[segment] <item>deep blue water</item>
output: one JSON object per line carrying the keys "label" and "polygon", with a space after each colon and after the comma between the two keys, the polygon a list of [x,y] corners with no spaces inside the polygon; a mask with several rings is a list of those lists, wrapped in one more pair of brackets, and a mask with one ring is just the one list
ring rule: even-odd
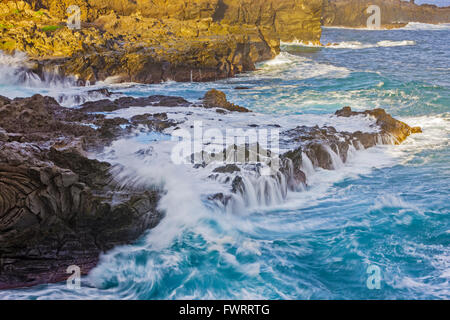
{"label": "deep blue water", "polygon": [[[143,85],[121,86],[113,89],[129,95],[172,94],[195,100],[201,97],[207,89],[214,87],[226,92],[230,100],[255,111],[276,115],[285,114],[329,114],[346,105],[358,110],[381,107],[410,124],[423,126],[424,134],[410,137],[402,146],[384,146],[362,152],[341,170],[317,172],[307,191],[290,195],[286,203],[274,208],[251,210],[237,215],[225,214],[207,207],[195,192],[195,187],[175,173],[167,173],[168,187],[173,189],[163,206],[169,210],[166,219],[133,245],[117,248],[103,257],[100,264],[83,282],[82,289],[75,291],[67,289],[64,284],[46,285],[28,289],[0,292],[0,298],[41,298],[220,299],[246,298],[281,299],[450,299],[450,147],[450,29],[416,26],[406,30],[376,31],[325,29],[322,43],[340,43],[336,48],[318,48],[284,44],[282,53],[276,60],[260,64],[257,71],[217,83],[190,84],[168,83],[150,86]],[[367,283],[369,265],[380,269],[380,289],[369,290]],[[142,140],[151,143],[158,136],[150,136]],[[238,86],[248,86],[250,90],[234,90]]]}

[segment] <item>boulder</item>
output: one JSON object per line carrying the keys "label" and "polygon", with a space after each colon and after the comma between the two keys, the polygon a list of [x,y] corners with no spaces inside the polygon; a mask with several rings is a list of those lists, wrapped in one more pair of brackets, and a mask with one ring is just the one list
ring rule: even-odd
{"label": "boulder", "polygon": [[219,108],[224,109],[229,111],[244,112],[251,112],[251,111],[245,108],[231,103],[227,100],[226,95],[224,92],[214,89],[212,89],[206,93],[203,99],[203,106],[206,108]]}

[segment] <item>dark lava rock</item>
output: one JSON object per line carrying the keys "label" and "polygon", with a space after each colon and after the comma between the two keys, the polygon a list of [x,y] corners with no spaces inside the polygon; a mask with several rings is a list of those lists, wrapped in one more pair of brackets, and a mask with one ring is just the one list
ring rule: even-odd
{"label": "dark lava rock", "polygon": [[161,132],[166,129],[170,127],[176,126],[178,123],[172,120],[168,120],[168,117],[166,113],[161,113],[153,114],[145,113],[147,114],[138,115],[134,116],[130,119],[132,124],[135,126],[139,125],[143,125],[147,126],[151,130]]}
{"label": "dark lava rock", "polygon": [[109,100],[107,99],[98,101],[88,102],[82,105],[80,110],[84,112],[112,112],[117,110],[122,109],[133,107],[161,106],[168,107],[184,107],[189,106],[192,104],[180,97],[165,96],[157,95],[146,97],[141,98],[125,97],[114,100]]}
{"label": "dark lava rock", "polygon": [[[87,148],[96,145],[101,148],[105,143],[121,133],[115,131],[120,124],[129,123],[124,119],[106,119],[74,109],[63,108],[52,98],[36,95],[30,98],[10,99],[0,96],[0,289],[13,288],[67,280],[66,268],[71,265],[78,265],[84,275],[96,265],[100,254],[116,246],[134,241],[147,230],[157,225],[162,218],[162,213],[156,210],[160,195],[158,191],[126,188],[115,181],[110,164],[91,159],[86,156]],[[97,130],[86,125],[94,123],[102,127]]]}
{"label": "dark lava rock", "polygon": [[228,101],[227,100],[226,95],[224,92],[214,89],[212,89],[206,93],[203,99],[203,104],[205,108],[221,108],[229,111],[246,112],[251,112],[251,111],[243,107],[233,104]]}
{"label": "dark lava rock", "polygon": [[236,194],[239,193],[243,194],[245,190],[245,186],[242,177],[238,176],[236,177],[235,177],[232,183],[232,192]]}
{"label": "dark lava rock", "polygon": [[219,167],[213,170],[213,172],[218,173],[230,173],[239,172],[241,171],[239,167],[237,165],[233,164],[230,164],[225,166]]}
{"label": "dark lava rock", "polygon": [[345,107],[342,109],[337,111],[335,115],[343,117],[348,117],[358,115],[368,115],[376,118],[376,123],[380,128],[383,134],[389,134],[395,137],[397,145],[401,143],[410,135],[416,133],[421,133],[422,129],[419,127],[410,127],[405,123],[395,119],[384,110],[385,109],[380,108],[372,110],[368,110],[363,112],[356,112],[352,111],[350,107]]}

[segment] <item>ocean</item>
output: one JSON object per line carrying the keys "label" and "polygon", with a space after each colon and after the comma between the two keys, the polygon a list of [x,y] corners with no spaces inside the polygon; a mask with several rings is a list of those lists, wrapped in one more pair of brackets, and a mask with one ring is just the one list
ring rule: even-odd
{"label": "ocean", "polygon": [[[205,83],[184,83],[168,82],[156,85],[100,83],[86,88],[76,87],[71,80],[47,79],[43,82],[25,70],[26,58],[18,53],[14,57],[0,56],[0,94],[10,97],[27,96],[37,93],[53,96],[66,107],[77,107],[80,102],[102,98],[87,91],[105,87],[122,95],[137,97],[157,94],[181,96],[194,103],[212,88],[224,91],[230,101],[252,110],[252,114],[221,115],[209,110],[160,109],[175,119],[186,119],[185,127],[202,120],[205,127],[213,128],[279,125],[284,129],[302,125],[331,125],[341,130],[355,131],[370,128],[370,124],[331,116],[345,105],[359,111],[380,107],[409,125],[422,127],[424,133],[409,137],[402,145],[381,145],[371,149],[354,151],[347,163],[336,163],[334,171],[305,166],[308,187],[281,197],[278,185],[266,180],[260,185],[250,177],[247,182],[257,196],[246,195],[231,209],[213,205],[205,195],[225,190],[220,182],[208,180],[210,170],[175,165],[168,160],[173,144],[169,134],[142,132],[115,142],[96,157],[126,167],[121,177],[126,182],[160,186],[165,192],[159,207],[167,213],[161,223],[133,244],[119,247],[103,255],[97,267],[83,279],[81,289],[71,290],[63,283],[0,292],[0,299],[381,299],[450,299],[450,29],[450,25],[431,25],[412,23],[403,29],[379,31],[335,28],[324,28],[322,42],[331,46],[319,47],[284,42],[281,54],[273,60],[258,64],[256,71],[243,74],[231,79]],[[150,111],[145,108],[131,108],[117,111],[107,115],[129,117]],[[379,287],[370,286],[372,270],[377,270]],[[138,150],[153,150],[144,156],[137,156]]]}

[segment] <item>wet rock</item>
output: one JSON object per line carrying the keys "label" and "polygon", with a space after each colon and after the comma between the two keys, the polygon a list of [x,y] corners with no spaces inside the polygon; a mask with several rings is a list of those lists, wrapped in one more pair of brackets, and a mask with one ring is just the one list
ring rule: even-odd
{"label": "wet rock", "polygon": [[288,182],[288,186],[290,190],[297,191],[299,185],[306,185],[306,177],[305,173],[301,169],[303,164],[302,147],[296,149],[288,152],[282,155],[282,165],[280,170],[285,176]]}
{"label": "wet rock", "polygon": [[218,108],[217,110],[216,108],[216,112],[220,114],[225,114],[228,112],[226,110]]}
{"label": "wet rock", "polygon": [[322,34],[320,18],[322,7],[322,0],[257,0],[248,2],[237,0],[203,0],[199,1],[173,0],[169,4],[165,1],[127,1],[79,0],[75,2],[81,8],[82,30],[71,30],[66,27],[67,15],[66,9],[73,3],[65,0],[26,0],[22,9],[17,9],[17,1],[4,1],[0,3],[0,23],[3,27],[0,49],[7,52],[22,51],[27,53],[35,64],[34,70],[43,77],[44,73],[57,70],[61,76],[76,76],[81,83],[109,80],[119,82],[159,83],[166,80],[184,81],[211,81],[233,76],[239,73],[255,69],[255,63],[273,58],[280,52],[280,40],[287,41],[297,40],[318,43]]}
{"label": "wet rock", "polygon": [[219,167],[213,170],[213,172],[218,173],[229,173],[240,172],[241,170],[239,167],[234,164],[230,164],[225,166]]}
{"label": "wet rock", "polygon": [[167,114],[164,113],[160,114],[151,114],[145,113],[147,114],[138,115],[131,118],[131,123],[135,126],[141,125],[145,125],[149,129],[153,131],[161,132],[167,128],[176,126],[178,123],[172,120],[168,120]]}
{"label": "wet rock", "polygon": [[[157,210],[159,191],[125,188],[114,180],[110,164],[88,158],[86,150],[96,145],[100,147],[120,134],[115,131],[120,124],[129,122],[124,119],[106,119],[86,114],[79,110],[62,108],[54,99],[37,95],[30,98],[14,99],[0,98],[0,285],[0,289],[12,288],[66,280],[66,268],[71,265],[79,265],[84,275],[95,266],[101,253],[116,246],[134,241],[148,229],[154,227],[162,218],[162,213]],[[85,124],[94,122],[102,126],[98,131]]]}
{"label": "wet rock", "polygon": [[229,204],[231,200],[231,196],[230,195],[226,195],[222,193],[218,193],[210,196],[208,196],[208,200],[213,201],[219,202],[220,203],[225,206],[227,206],[228,202]]}
{"label": "wet rock", "polygon": [[126,97],[119,98],[115,100],[108,100],[108,99],[97,101],[86,102],[81,106],[80,111],[85,112],[111,112],[122,109],[133,107],[163,106],[166,107],[184,107],[189,106],[192,104],[180,97],[164,96],[156,95],[152,96],[140,98]]}
{"label": "wet rock", "polygon": [[386,144],[393,143],[398,144],[404,141],[409,135],[422,132],[419,127],[412,128],[406,124],[393,118],[382,109],[369,110],[362,112],[354,112],[349,106],[335,112],[338,117],[367,116],[375,118],[377,125],[381,131],[371,133],[358,131],[353,133],[345,132],[338,132],[334,127],[312,127],[300,126],[291,130],[285,131],[283,134],[287,142],[301,145],[301,147],[293,151],[290,151],[282,155],[282,159],[290,159],[292,168],[285,163],[282,169],[284,173],[290,172],[287,177],[299,174],[298,181],[302,181],[302,173],[295,173],[303,164],[302,153],[306,154],[314,167],[330,170],[337,169],[336,166],[347,161],[349,149],[369,148],[379,144]]}
{"label": "wet rock", "polygon": [[237,193],[244,194],[245,190],[245,186],[242,177],[238,176],[237,177],[236,176],[232,182],[232,192],[236,194]]}
{"label": "wet rock", "polygon": [[203,99],[203,103],[204,107],[209,108],[221,108],[229,111],[244,112],[251,112],[251,111],[243,107],[238,106],[229,102],[226,97],[226,95],[224,92],[214,89],[212,89],[206,93]]}
{"label": "wet rock", "polygon": [[356,112],[352,111],[350,107],[345,107],[342,109],[337,111],[335,115],[343,117],[348,117],[358,115],[362,115],[371,116],[376,119],[376,124],[380,127],[382,135],[389,135],[394,137],[396,141],[396,145],[402,143],[409,135],[422,132],[421,128],[418,127],[412,128],[405,123],[398,120],[394,119],[391,115],[387,114],[385,110],[380,108],[372,110],[368,110],[363,112]]}

